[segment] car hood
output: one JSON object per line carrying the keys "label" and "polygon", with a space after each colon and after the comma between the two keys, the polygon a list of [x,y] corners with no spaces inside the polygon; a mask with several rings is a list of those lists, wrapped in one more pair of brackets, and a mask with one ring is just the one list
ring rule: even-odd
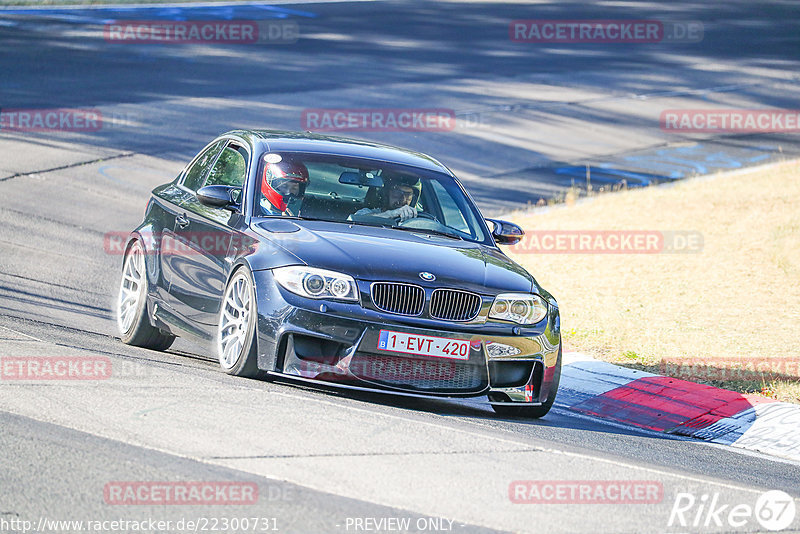
{"label": "car hood", "polygon": [[[404,281],[439,287],[457,287],[485,294],[495,294],[501,292],[527,292],[539,289],[533,277],[520,266],[496,249],[477,243],[417,232],[378,227],[319,221],[266,219],[252,225],[252,229],[262,238],[286,250],[308,265],[350,274],[358,279],[368,281],[389,280]],[[420,272],[429,272],[437,278],[434,282],[424,282],[420,277]]]}

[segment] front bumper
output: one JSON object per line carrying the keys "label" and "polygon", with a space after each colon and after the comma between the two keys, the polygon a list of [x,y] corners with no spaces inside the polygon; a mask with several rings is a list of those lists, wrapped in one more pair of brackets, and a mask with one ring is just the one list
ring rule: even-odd
{"label": "front bumper", "polygon": [[[534,406],[545,402],[550,392],[560,349],[560,340],[558,308],[553,300],[547,319],[530,328],[495,323],[467,324],[398,316],[364,308],[360,304],[313,300],[294,295],[275,284],[270,271],[254,271],[258,308],[258,367],[275,374],[337,386],[413,396],[466,397],[487,395],[492,404],[526,404]],[[460,360],[377,350],[380,330],[390,330],[421,336],[443,337],[469,341],[470,349],[467,359]]]}

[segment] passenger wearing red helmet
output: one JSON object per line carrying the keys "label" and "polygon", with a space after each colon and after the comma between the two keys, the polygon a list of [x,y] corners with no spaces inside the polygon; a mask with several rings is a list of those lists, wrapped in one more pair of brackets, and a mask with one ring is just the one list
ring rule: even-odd
{"label": "passenger wearing red helmet", "polygon": [[265,160],[261,183],[262,198],[260,204],[266,215],[281,215],[298,216],[302,200],[309,180],[309,172],[303,163],[282,158],[276,154],[267,154],[264,159]]}

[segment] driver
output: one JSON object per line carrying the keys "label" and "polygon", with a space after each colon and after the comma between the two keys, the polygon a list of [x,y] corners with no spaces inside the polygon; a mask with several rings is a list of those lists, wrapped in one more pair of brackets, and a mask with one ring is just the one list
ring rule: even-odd
{"label": "driver", "polygon": [[[262,198],[260,203],[266,215],[281,215],[298,216],[304,193],[309,180],[309,173],[304,163],[287,160],[280,160],[276,162],[265,163],[261,187]],[[273,159],[277,159],[272,153]]]}
{"label": "driver", "polygon": [[399,218],[400,222],[417,217],[418,213],[416,206],[421,190],[421,182],[419,178],[405,175],[387,175],[384,171],[382,175],[383,183],[382,206],[377,208],[364,208],[354,213],[351,217],[366,215],[388,218]]}

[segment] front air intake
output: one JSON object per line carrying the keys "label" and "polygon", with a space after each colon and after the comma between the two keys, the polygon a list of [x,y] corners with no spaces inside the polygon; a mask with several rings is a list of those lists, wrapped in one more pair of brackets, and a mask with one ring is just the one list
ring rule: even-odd
{"label": "front air intake", "polygon": [[437,289],[433,291],[430,306],[430,315],[432,318],[449,321],[469,321],[475,318],[480,311],[481,305],[481,298],[479,295],[465,291],[448,289]]}
{"label": "front air intake", "polygon": [[422,287],[411,284],[383,282],[377,282],[372,284],[371,289],[371,293],[373,304],[380,310],[385,312],[409,316],[415,316],[421,314],[424,306],[425,298],[425,294]]}

